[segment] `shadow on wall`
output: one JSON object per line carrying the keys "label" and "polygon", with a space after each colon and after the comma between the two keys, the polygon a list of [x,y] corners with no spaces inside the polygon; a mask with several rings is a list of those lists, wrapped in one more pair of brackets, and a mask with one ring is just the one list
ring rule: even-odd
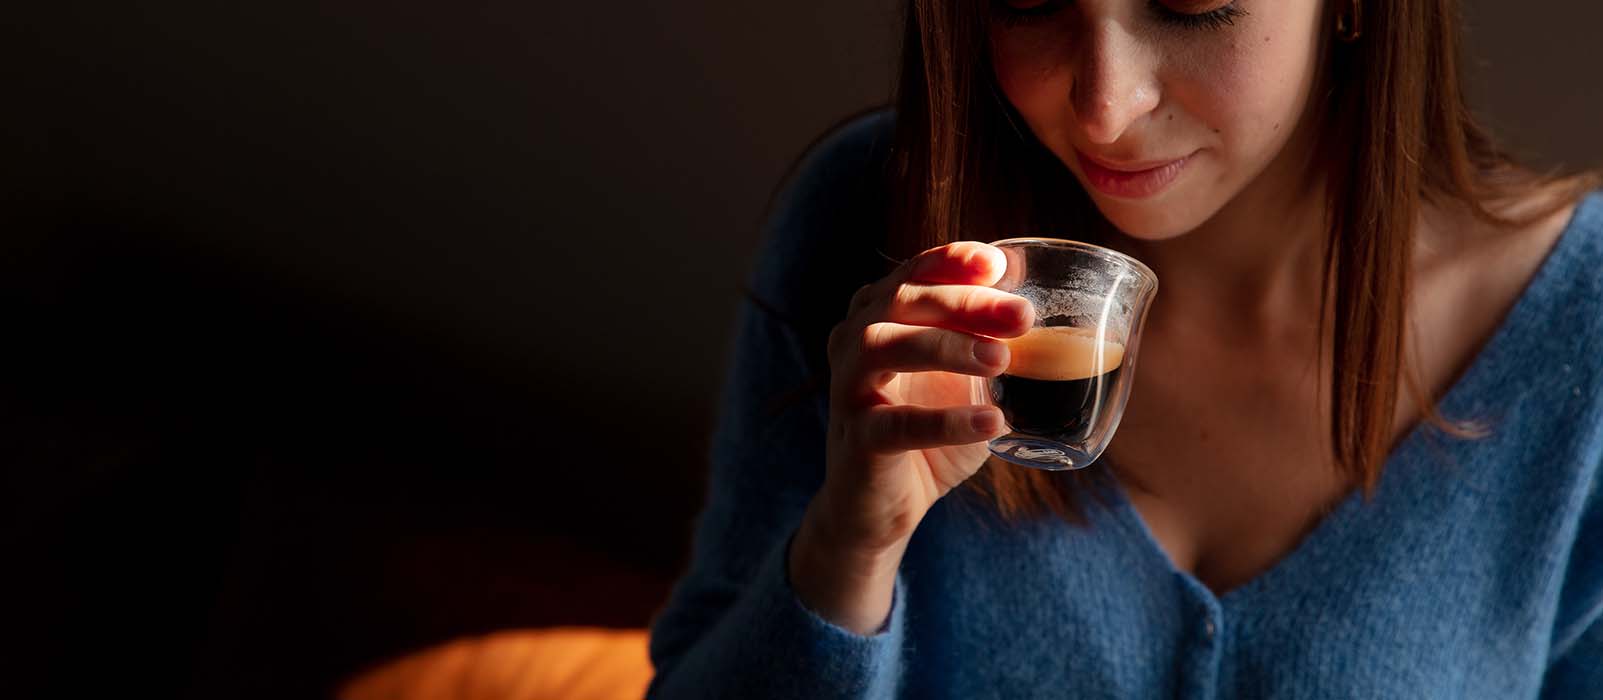
{"label": "shadow on wall", "polygon": [[33,59],[15,87],[23,150],[10,173],[0,248],[0,305],[8,324],[0,392],[0,462],[5,465],[6,616],[24,645],[7,687],[71,696],[137,685],[171,697],[315,697],[356,668],[460,635],[550,625],[645,626],[681,567],[702,489],[706,433],[761,206],[797,147],[839,115],[885,95],[889,17],[845,0],[793,7],[649,2],[604,15],[587,5],[494,2],[451,8],[406,1],[368,9],[307,2],[94,4],[69,1],[36,7],[12,29]]}
{"label": "shadow on wall", "polygon": [[640,471],[554,438],[552,395],[598,391],[577,376],[539,385],[416,329],[288,293],[253,270],[154,247],[120,218],[59,226],[24,258],[29,266],[3,265],[4,313],[14,342],[3,351],[9,372],[0,391],[9,507],[4,545],[14,557],[5,597],[19,636],[33,641],[12,660],[65,694],[130,683],[215,697],[310,695],[355,667],[457,635],[503,628],[571,624],[640,626],[648,619],[676,572],[680,535],[648,523],[686,523],[698,497],[699,482],[683,473]]}

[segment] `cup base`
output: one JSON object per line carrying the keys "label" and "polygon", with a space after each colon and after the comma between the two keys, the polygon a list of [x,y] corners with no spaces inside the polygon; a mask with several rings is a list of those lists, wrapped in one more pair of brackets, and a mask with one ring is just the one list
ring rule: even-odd
{"label": "cup base", "polygon": [[1097,457],[1053,441],[1016,435],[1009,435],[992,440],[989,444],[989,449],[992,454],[1006,461],[1026,467],[1051,471],[1061,471],[1082,469],[1092,464]]}

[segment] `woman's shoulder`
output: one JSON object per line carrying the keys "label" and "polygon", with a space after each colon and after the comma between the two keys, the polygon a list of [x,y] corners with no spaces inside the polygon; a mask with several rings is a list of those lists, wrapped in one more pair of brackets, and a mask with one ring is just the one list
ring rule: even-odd
{"label": "woman's shoulder", "polygon": [[775,189],[765,210],[760,249],[751,282],[751,291],[772,310],[804,325],[818,325],[842,310],[851,293],[879,271],[884,258],[879,255],[888,221],[888,166],[894,123],[894,111],[886,106],[850,115],[822,132],[792,164]]}
{"label": "woman's shoulder", "polygon": [[[1556,414],[1585,415],[1603,415],[1603,319],[1603,191],[1587,193],[1572,206],[1558,212],[1558,235],[1536,236],[1543,245],[1538,263],[1499,329],[1501,341],[1495,336],[1489,343],[1497,357],[1488,362],[1499,369],[1491,393],[1507,392],[1511,387],[1528,396],[1543,397],[1540,403]],[[1510,255],[1481,268],[1489,278],[1497,266],[1523,265],[1518,256]],[[1589,430],[1603,431],[1603,424],[1588,420]]]}
{"label": "woman's shoulder", "polygon": [[[1476,217],[1469,209],[1451,211],[1428,227],[1438,232],[1422,244],[1429,253],[1417,271],[1422,282],[1445,282],[1445,287],[1458,291],[1450,296],[1490,314],[1501,308],[1547,316],[1573,308],[1603,310],[1603,279],[1596,272],[1603,269],[1603,191],[1593,191],[1554,202],[1548,194],[1533,193],[1516,200],[1489,205],[1488,210],[1500,217],[1521,223],[1513,226]],[[1442,216],[1444,209],[1431,215]]]}
{"label": "woman's shoulder", "polygon": [[1557,237],[1527,291],[1549,308],[1563,311],[1564,318],[1556,319],[1561,327],[1565,325],[1593,336],[1603,332],[1603,189],[1582,196],[1569,213]]}
{"label": "woman's shoulder", "polygon": [[800,213],[788,210],[799,204],[837,203],[858,197],[883,184],[881,176],[889,155],[894,126],[894,111],[887,107],[879,107],[846,116],[818,134],[793,162],[780,182],[769,205],[770,212],[776,215]]}
{"label": "woman's shoulder", "polygon": [[1562,246],[1556,251],[1577,258],[1582,262],[1596,265],[1603,262],[1603,189],[1590,192],[1582,197],[1576,205],[1571,216],[1564,236],[1577,238],[1577,242],[1566,251]]}
{"label": "woman's shoulder", "polygon": [[[1559,207],[1535,200],[1518,218],[1526,223],[1512,227],[1460,216],[1458,229],[1444,232],[1436,252],[1439,262],[1421,269],[1414,286],[1417,362],[1428,383],[1446,393],[1445,400],[1468,400],[1475,406],[1506,403],[1511,396],[1532,397],[1550,420],[1562,412],[1591,411],[1589,396],[1603,396],[1603,274],[1603,193],[1589,193],[1576,200],[1566,196]],[[1514,217],[1519,213],[1501,209],[1498,215]],[[1562,425],[1584,427],[1567,419]],[[1457,406],[1461,410],[1481,411],[1469,406]]]}

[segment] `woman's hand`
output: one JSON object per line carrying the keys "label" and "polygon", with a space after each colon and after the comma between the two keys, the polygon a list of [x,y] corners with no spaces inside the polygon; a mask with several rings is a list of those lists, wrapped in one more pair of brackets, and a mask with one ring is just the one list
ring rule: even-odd
{"label": "woman's hand", "polygon": [[914,530],[935,501],[974,474],[989,455],[984,442],[1005,432],[1000,410],[983,402],[983,387],[976,378],[999,375],[1008,365],[1009,349],[995,338],[1019,337],[1033,325],[1033,309],[1027,300],[992,288],[1005,272],[1006,261],[1000,250],[980,242],[959,242],[925,251],[882,279],[857,291],[845,319],[831,332],[828,351],[832,373],[825,484],[814,497],[791,548],[791,579],[804,601],[826,617],[858,632],[873,629],[885,618],[897,565]]}

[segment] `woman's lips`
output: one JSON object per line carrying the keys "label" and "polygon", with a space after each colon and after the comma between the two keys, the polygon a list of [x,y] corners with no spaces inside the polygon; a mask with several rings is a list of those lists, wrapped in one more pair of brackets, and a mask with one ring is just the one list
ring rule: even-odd
{"label": "woman's lips", "polygon": [[1091,186],[1107,195],[1126,198],[1142,198],[1157,194],[1176,179],[1190,159],[1191,155],[1168,161],[1149,161],[1137,163],[1119,163],[1098,159],[1076,149],[1076,155],[1083,173]]}

